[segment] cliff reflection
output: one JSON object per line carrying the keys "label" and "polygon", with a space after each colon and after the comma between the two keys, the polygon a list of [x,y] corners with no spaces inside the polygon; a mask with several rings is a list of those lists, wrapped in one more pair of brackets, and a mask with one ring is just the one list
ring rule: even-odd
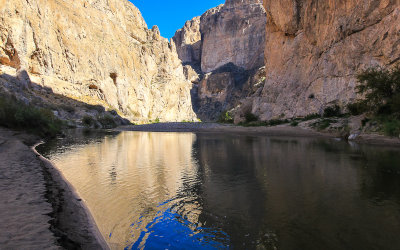
{"label": "cliff reflection", "polygon": [[400,242],[398,235],[400,228],[400,158],[399,149],[356,145],[338,141],[318,138],[295,138],[216,134],[124,132],[119,134],[80,137],[78,143],[65,139],[49,147],[55,149],[46,154],[61,170],[87,202],[102,232],[115,249],[220,249],[225,248],[254,249],[398,249]]}
{"label": "cliff reflection", "polygon": [[[159,204],[168,200],[178,197],[180,192],[187,189],[186,185],[195,185],[199,174],[197,164],[192,158],[192,145],[196,138],[195,134],[187,133],[172,134],[164,133],[122,133],[116,136],[107,136],[97,142],[83,145],[74,145],[58,154],[53,154],[49,157],[63,173],[87,203],[101,231],[104,235],[115,248],[122,248],[126,243],[135,242],[143,228],[151,222],[160,209]],[[202,206],[192,207],[197,203],[191,202],[191,208],[183,211],[191,211],[184,216],[192,223],[196,223]],[[137,228],[131,227],[131,223],[141,220],[141,225]],[[197,195],[193,193],[184,198],[195,200]]]}

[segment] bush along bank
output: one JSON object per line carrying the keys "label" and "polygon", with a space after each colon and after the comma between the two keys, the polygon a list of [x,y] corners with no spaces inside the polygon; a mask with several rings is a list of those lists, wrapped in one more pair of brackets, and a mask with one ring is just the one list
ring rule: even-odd
{"label": "bush along bank", "polygon": [[370,68],[360,73],[357,78],[360,84],[358,85],[356,89],[359,94],[365,97],[347,106],[349,111],[353,115],[360,115],[364,113],[365,117],[362,123],[363,127],[375,130],[383,133],[388,136],[396,137],[400,137],[400,65],[398,65],[392,69],[376,68]]}
{"label": "bush along bank", "polygon": [[359,84],[356,88],[357,93],[364,97],[344,107],[334,104],[328,106],[319,114],[310,114],[304,117],[298,117],[290,119],[275,119],[267,121],[261,121],[258,117],[251,113],[245,114],[245,121],[237,125],[249,127],[250,126],[275,126],[283,124],[287,124],[293,126],[299,126],[313,129],[324,132],[334,133],[342,137],[348,138],[351,134],[370,133],[375,133],[382,134],[393,137],[400,137],[400,65],[392,69],[376,68],[372,68],[362,71],[357,77]]}
{"label": "bush along bank", "polygon": [[105,111],[104,107],[93,106],[84,104],[75,106],[65,104],[60,105],[45,103],[35,102],[27,98],[23,99],[4,93],[0,93],[0,126],[15,130],[20,130],[37,135],[43,138],[51,138],[63,134],[63,130],[70,128],[78,128],[109,129],[117,127],[119,125],[129,125],[132,123],[118,115],[117,111]]}
{"label": "bush along bank", "polygon": [[35,107],[24,103],[11,96],[4,96],[0,96],[0,125],[12,129],[23,130],[37,135],[43,137],[55,137],[56,135],[61,133],[64,124],[61,120],[57,118],[51,110],[44,108]]}

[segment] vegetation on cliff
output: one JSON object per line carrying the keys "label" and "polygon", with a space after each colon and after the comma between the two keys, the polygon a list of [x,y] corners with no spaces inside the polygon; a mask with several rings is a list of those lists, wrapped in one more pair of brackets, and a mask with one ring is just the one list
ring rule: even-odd
{"label": "vegetation on cliff", "polygon": [[4,126],[8,128],[25,130],[32,133],[45,137],[53,137],[60,133],[63,126],[63,122],[56,117],[51,110],[43,108],[38,108],[20,101],[15,98],[6,96],[0,96],[0,126]]}
{"label": "vegetation on cliff", "polygon": [[[298,126],[301,122],[306,122],[305,126],[308,126],[318,130],[338,132],[346,139],[352,131],[377,132],[382,132],[386,135],[396,137],[400,135],[400,65],[392,69],[380,68],[370,68],[359,73],[357,77],[359,84],[356,88],[356,91],[362,98],[356,102],[348,104],[346,108],[340,106],[336,104],[327,106],[319,113],[311,114],[304,117],[297,117],[290,119],[274,119],[266,121],[261,121],[259,117],[249,111],[245,115],[245,120],[238,124],[242,126],[275,126],[283,124],[289,124],[292,126]],[[360,116],[360,125],[348,125]],[[226,122],[228,112],[221,116],[220,122]]]}
{"label": "vegetation on cliff", "polygon": [[348,105],[348,108],[352,115],[356,115],[366,113],[368,117],[366,122],[371,121],[376,123],[381,126],[381,128],[386,135],[393,136],[399,136],[400,132],[400,65],[392,69],[378,68],[371,68],[361,72],[357,78],[360,84],[356,89],[358,93],[364,96],[363,99],[355,103]]}

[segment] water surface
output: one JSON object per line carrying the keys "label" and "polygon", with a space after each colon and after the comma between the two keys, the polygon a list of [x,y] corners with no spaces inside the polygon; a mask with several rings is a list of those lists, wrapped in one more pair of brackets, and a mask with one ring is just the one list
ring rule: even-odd
{"label": "water surface", "polygon": [[130,132],[80,135],[76,132],[66,138],[44,144],[40,149],[63,173],[86,202],[105,238],[114,249],[324,249],[400,249],[400,150],[393,148],[351,144],[331,139],[311,138],[294,138],[215,134]]}

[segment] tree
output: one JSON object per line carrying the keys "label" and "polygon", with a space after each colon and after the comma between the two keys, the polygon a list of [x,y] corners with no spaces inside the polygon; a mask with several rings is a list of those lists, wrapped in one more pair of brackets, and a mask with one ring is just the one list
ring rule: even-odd
{"label": "tree", "polygon": [[374,112],[379,115],[393,115],[399,118],[400,112],[400,65],[390,70],[389,69],[377,68],[371,68],[364,71],[359,74],[357,78],[360,83],[360,85],[356,87],[358,93],[365,95],[365,99],[362,102],[368,109]]}

